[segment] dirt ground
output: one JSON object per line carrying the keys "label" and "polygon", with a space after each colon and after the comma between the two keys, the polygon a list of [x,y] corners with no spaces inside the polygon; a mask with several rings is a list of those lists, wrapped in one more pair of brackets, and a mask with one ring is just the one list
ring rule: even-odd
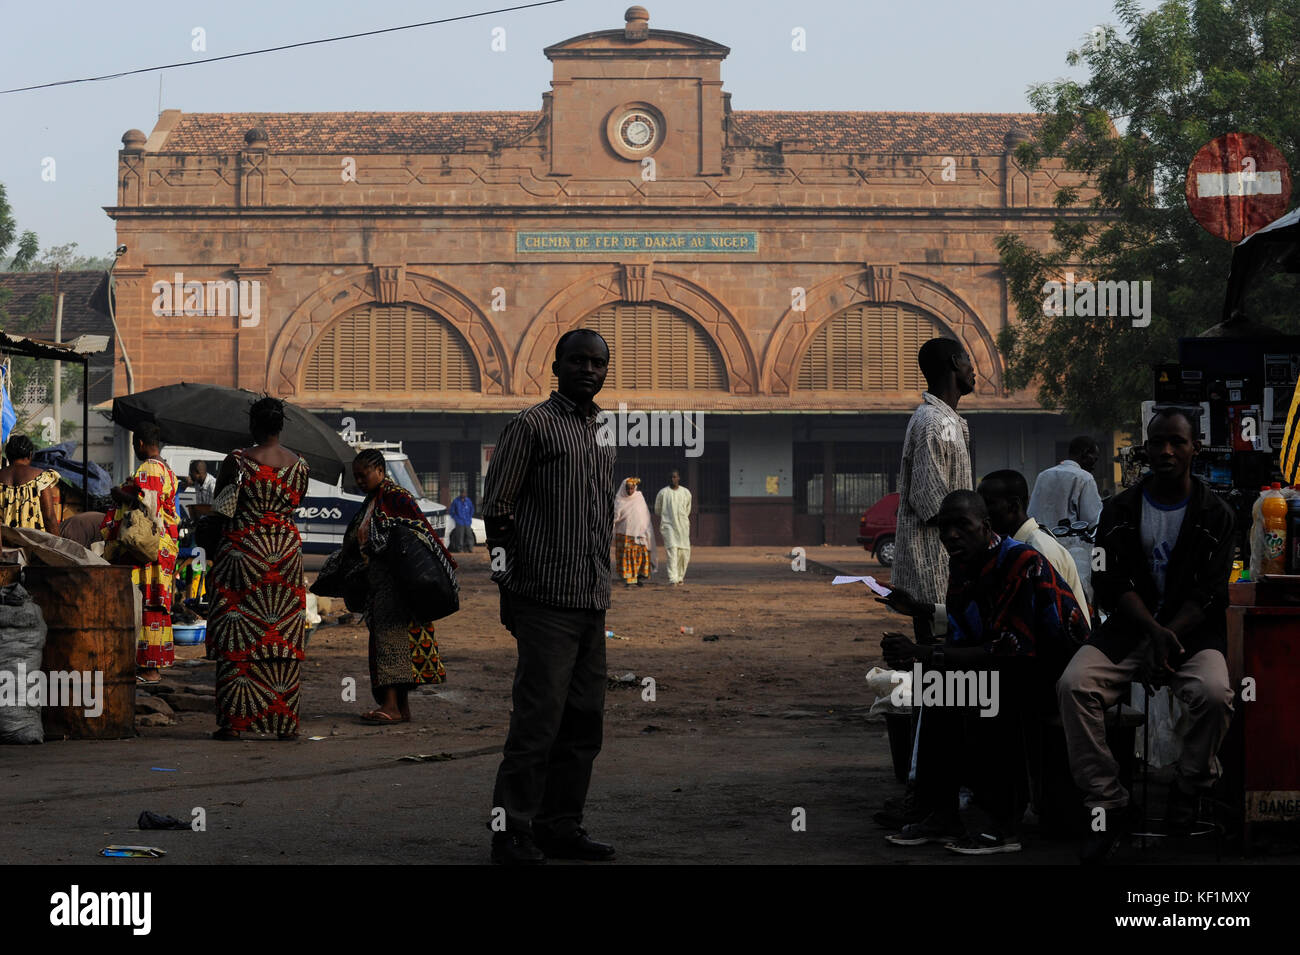
{"label": "dirt ground", "polygon": [[[652,585],[627,590],[617,583],[606,624],[617,636],[607,642],[609,675],[636,678],[607,692],[605,747],[596,764],[585,823],[595,837],[616,843],[623,863],[971,863],[936,847],[908,850],[888,846],[870,815],[902,788],[894,781],[884,723],[867,720],[866,670],[879,663],[879,633],[900,621],[871,600],[863,584],[832,586],[826,569],[889,578],[859,547],[810,547],[808,570],[796,573],[779,547],[695,548],[686,585],[669,589],[660,575]],[[160,845],[171,863],[480,863],[486,861],[491,788],[508,720],[514,641],[499,624],[496,592],[482,550],[461,557],[462,611],[437,626],[448,682],[412,696],[413,723],[397,727],[363,726],[356,716],[370,707],[365,630],[355,625],[321,627],[311,635],[303,674],[302,739],[290,742],[258,739],[229,743],[211,741],[213,665],[201,660],[201,648],[178,648],[179,665],[166,680],[199,709],[179,713],[175,725],[142,729],[135,739],[0,748],[0,862],[121,864],[96,855],[108,843]],[[1022,854],[993,857],[992,864],[1074,863],[1073,845],[1033,838]],[[134,822],[144,809],[189,819],[202,808],[207,831],[138,832]],[[1128,857],[1129,862],[1171,862],[1170,851],[1155,849]],[[1178,852],[1213,862],[1215,850],[1207,844]],[[356,680],[357,702],[343,701],[344,680]],[[655,680],[655,700],[644,700],[643,678]],[[800,808],[807,822],[802,832],[791,826]],[[442,756],[432,761],[401,761],[407,755]]]}

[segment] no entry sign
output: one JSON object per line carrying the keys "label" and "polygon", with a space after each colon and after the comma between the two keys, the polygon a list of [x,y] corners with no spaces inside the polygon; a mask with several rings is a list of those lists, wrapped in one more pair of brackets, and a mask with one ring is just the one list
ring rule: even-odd
{"label": "no entry sign", "polygon": [[1249,133],[1230,133],[1213,140],[1200,149],[1189,166],[1185,184],[1185,194],[1192,216],[1211,234],[1235,243],[1280,217],[1287,211],[1292,188],[1290,170],[1280,150],[1266,140]]}

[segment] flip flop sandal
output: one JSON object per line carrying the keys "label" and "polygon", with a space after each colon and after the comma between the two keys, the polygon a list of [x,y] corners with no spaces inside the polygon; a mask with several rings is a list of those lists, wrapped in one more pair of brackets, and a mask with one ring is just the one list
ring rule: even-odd
{"label": "flip flop sandal", "polygon": [[387,724],[395,724],[403,722],[400,718],[396,718],[392,717],[380,710],[376,710],[362,715],[359,718],[362,723],[382,725]]}

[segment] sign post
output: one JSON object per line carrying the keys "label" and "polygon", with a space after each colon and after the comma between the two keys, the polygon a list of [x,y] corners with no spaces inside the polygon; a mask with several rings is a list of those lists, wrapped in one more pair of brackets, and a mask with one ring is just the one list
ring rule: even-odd
{"label": "sign post", "polygon": [[1254,134],[1234,132],[1214,139],[1199,150],[1189,166],[1185,183],[1185,194],[1190,211],[1200,225],[1213,235],[1235,243],[1277,219],[1287,211],[1292,189],[1291,173],[1283,154],[1272,143]]}

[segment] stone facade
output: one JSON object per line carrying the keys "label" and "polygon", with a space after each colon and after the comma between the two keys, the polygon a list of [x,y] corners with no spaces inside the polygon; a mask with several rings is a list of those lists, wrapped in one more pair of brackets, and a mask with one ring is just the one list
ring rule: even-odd
{"label": "stone facade", "polygon": [[[327,413],[408,413],[403,426],[421,428],[420,413],[438,414],[438,424],[485,424],[462,437],[490,442],[503,417],[549,393],[551,353],[558,335],[609,303],[653,302],[672,308],[704,331],[726,369],[724,389],[603,393],[601,403],[700,409],[721,416],[760,413],[905,415],[919,400],[915,387],[800,390],[799,365],[818,330],[853,306],[901,305],[964,342],[977,367],[977,392],[963,402],[963,412],[1034,415],[1032,466],[1053,464],[1039,409],[1030,394],[1007,392],[995,338],[1008,319],[1007,293],[993,244],[1000,234],[1014,231],[1036,245],[1049,241],[1055,189],[1074,180],[1050,163],[1030,173],[1017,164],[1012,150],[1040,121],[1032,114],[853,113],[733,111],[720,72],[728,48],[689,34],[649,29],[644,9],[633,7],[624,28],[590,33],[546,48],[555,73],[537,112],[255,114],[164,112],[149,137],[133,129],[122,138],[117,205],[108,210],[128,251],[116,269],[118,321],[140,390],[183,379],[269,391]],[[478,390],[304,391],[305,364],[332,325],[360,307],[400,303],[416,304],[452,327],[478,369]],[[155,314],[155,283],[176,281],[259,282],[258,316]],[[619,248],[629,233],[651,231],[689,237],[753,235],[753,249]],[[530,251],[527,235],[595,233],[596,248]],[[746,498],[733,474],[732,500]]]}

